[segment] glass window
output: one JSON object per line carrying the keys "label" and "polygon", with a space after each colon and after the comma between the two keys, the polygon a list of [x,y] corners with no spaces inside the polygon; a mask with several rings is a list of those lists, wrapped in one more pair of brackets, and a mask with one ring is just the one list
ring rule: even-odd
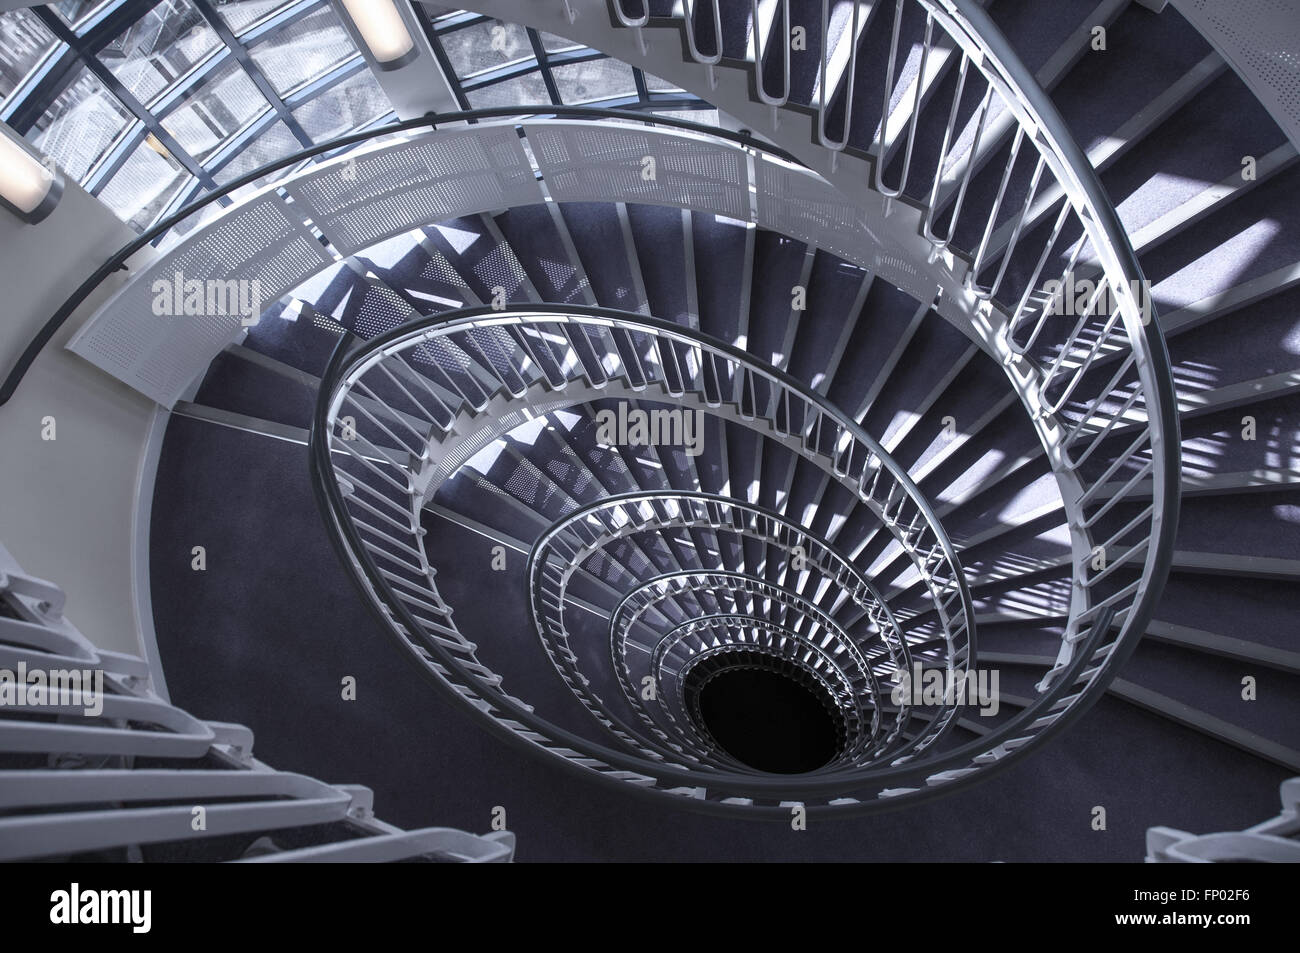
{"label": "glass window", "polygon": [[254,139],[228,163],[213,175],[218,185],[223,185],[264,165],[299,151],[302,146],[281,120],[277,121]]}
{"label": "glass window", "polygon": [[141,232],[152,224],[174,199],[193,179],[167,151],[157,139],[150,134],[132,153],[122,166],[100,190],[97,196],[117,213],[119,217]]}
{"label": "glass window", "polygon": [[534,71],[523,76],[492,84],[479,89],[466,91],[466,95],[472,108],[483,108],[521,104],[549,104],[550,100],[542,77],[539,72]]}
{"label": "glass window", "polygon": [[77,26],[100,8],[112,0],[58,0],[50,6],[64,22],[71,26]]}
{"label": "glass window", "polygon": [[682,88],[678,85],[648,73],[643,73],[644,80],[648,91],[653,92],[681,92]]}
{"label": "glass window", "polygon": [[688,121],[710,127],[716,128],[720,126],[719,114],[716,109],[683,109],[681,110],[653,110],[654,114]]}
{"label": "glass window", "polygon": [[184,149],[201,162],[250,121],[271,107],[237,63],[231,62],[217,69],[198,90],[194,91],[175,109],[161,119],[162,124]]}
{"label": "glass window", "polygon": [[102,49],[98,57],[138,100],[148,103],[221,45],[219,37],[188,0],[164,0]]}
{"label": "glass window", "polygon": [[337,16],[329,6],[323,6],[311,14],[293,22],[250,48],[251,56],[279,95],[283,96],[297,88],[320,77],[356,54],[356,49]]}
{"label": "glass window", "polygon": [[283,8],[288,6],[297,0],[215,0],[214,7],[230,29],[238,35]]}
{"label": "glass window", "polygon": [[553,67],[552,71],[562,102],[567,105],[579,104],[608,99],[635,96],[636,90],[631,66],[608,57],[584,62]]}
{"label": "glass window", "polygon": [[313,142],[327,141],[362,127],[391,111],[391,104],[376,81],[373,73],[367,67],[294,110],[293,114]]}
{"label": "glass window", "polygon": [[21,82],[44,58],[57,44],[55,37],[29,8],[0,13],[0,100],[6,99]]}
{"label": "glass window", "polygon": [[442,44],[457,75],[464,78],[514,63],[519,63],[533,58],[533,51],[525,29],[515,24],[507,24],[496,21],[488,21],[440,34]]}
{"label": "glass window", "polygon": [[83,66],[73,81],[38,120],[27,137],[40,151],[54,159],[66,174],[79,182],[84,180],[100,159],[134,120],[130,112]]}
{"label": "glass window", "polygon": [[544,49],[549,53],[553,53],[569,51],[583,48],[583,45],[553,34],[541,32],[540,35]]}

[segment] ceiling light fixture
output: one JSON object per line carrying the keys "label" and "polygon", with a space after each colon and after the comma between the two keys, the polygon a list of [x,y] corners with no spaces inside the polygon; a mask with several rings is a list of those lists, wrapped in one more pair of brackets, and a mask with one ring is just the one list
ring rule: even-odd
{"label": "ceiling light fixture", "polygon": [[40,160],[23,141],[16,136],[8,126],[0,124],[0,204],[28,224],[36,224],[48,216],[57,204],[63,192],[63,181],[56,169]]}
{"label": "ceiling light fixture", "polygon": [[342,0],[343,5],[380,70],[394,70],[406,65],[417,57],[418,51],[411,35],[394,0]]}

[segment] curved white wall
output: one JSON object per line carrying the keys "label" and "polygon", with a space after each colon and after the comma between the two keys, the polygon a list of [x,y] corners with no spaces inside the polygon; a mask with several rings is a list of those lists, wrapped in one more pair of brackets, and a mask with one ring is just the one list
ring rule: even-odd
{"label": "curved white wall", "polygon": [[[67,615],[103,649],[143,654],[133,591],[133,534],[141,459],[157,405],[68,352],[64,346],[81,321],[119,285],[124,275],[111,279],[45,348],[8,404],[0,407],[0,539],[25,569],[59,584],[68,594]],[[25,346],[54,311],[99,264],[135,235],[108,208],[70,181],[59,204],[49,217],[33,227],[0,210],[0,373],[7,373]],[[42,440],[42,420],[54,417],[56,440]]]}

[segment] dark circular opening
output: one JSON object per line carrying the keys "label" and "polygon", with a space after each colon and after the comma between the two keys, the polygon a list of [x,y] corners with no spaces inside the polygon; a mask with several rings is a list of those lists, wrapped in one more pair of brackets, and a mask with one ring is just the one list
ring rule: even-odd
{"label": "dark circular opening", "polygon": [[743,666],[728,667],[711,673],[698,688],[697,713],[702,729],[730,756],[754,769],[777,774],[807,773],[825,765],[840,753],[840,730],[831,712],[833,705],[829,696],[815,681],[796,680],[792,675],[747,663]]}

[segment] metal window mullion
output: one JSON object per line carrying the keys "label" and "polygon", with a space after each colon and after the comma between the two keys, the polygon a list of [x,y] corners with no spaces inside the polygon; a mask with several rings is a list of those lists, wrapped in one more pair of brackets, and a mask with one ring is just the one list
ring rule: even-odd
{"label": "metal window mullion", "polygon": [[306,85],[283,97],[283,102],[291,112],[321,95],[355,75],[367,70],[368,66],[363,56],[358,52],[355,56],[345,61]]}
{"label": "metal window mullion", "polygon": [[440,21],[439,25],[435,28],[438,33],[448,33],[455,32],[462,28],[481,23],[493,22],[495,18],[489,15],[468,11],[460,11],[459,13]]}
{"label": "metal window mullion", "polygon": [[274,111],[304,148],[314,143],[253,59],[248,47],[234,34],[207,0],[190,0],[194,7],[209,24],[222,42],[227,46],[245,74],[254,84],[271,105]]}
{"label": "metal window mullion", "polygon": [[84,65],[84,59],[75,48],[64,44],[61,49],[56,46],[28,76],[16,86],[6,107],[0,114],[0,119],[7,123],[20,135],[25,136],[49,107],[70,84],[78,68]]}
{"label": "metal window mullion", "polygon": [[[158,221],[178,211],[196,198],[200,192],[206,191],[207,187],[201,182],[192,180],[188,187],[180,190],[164,212],[158,219]],[[216,201],[226,208],[234,202],[227,196],[223,196]],[[165,236],[159,236],[160,239]]]}
{"label": "metal window mullion", "polygon": [[552,104],[557,105],[562,104],[557,85],[550,68],[549,57],[538,31],[530,27],[526,31],[542,76],[545,85]]}
{"label": "metal window mullion", "polygon": [[534,72],[541,70],[542,66],[534,60],[528,59],[520,62],[511,64],[468,78],[463,87],[468,91],[472,91],[520,78]]}
{"label": "metal window mullion", "polygon": [[130,157],[138,146],[145,141],[149,133],[142,123],[136,122],[105,155],[84,183],[84,188],[92,194],[96,194],[109,183]]}
{"label": "metal window mullion", "polygon": [[234,56],[228,47],[218,46],[172,85],[160,92],[148,106],[152,113],[161,118],[180,106],[215,73],[228,63]]}
{"label": "metal window mullion", "polygon": [[131,25],[141,19],[157,5],[158,0],[124,0],[120,3],[108,5],[95,12],[85,21],[77,27],[70,27],[91,46],[100,47]]}
{"label": "metal window mullion", "polygon": [[547,54],[547,61],[553,66],[581,63],[610,58],[606,54],[586,47],[577,49],[562,51]]}
{"label": "metal window mullion", "polygon": [[208,158],[206,167],[214,176],[235,160],[257,139],[279,120],[278,114],[273,110],[265,110],[244,126]]}
{"label": "metal window mullion", "polygon": [[644,71],[638,67],[633,67],[633,73],[634,85],[639,99],[642,105],[649,105],[651,95],[645,80]]}

